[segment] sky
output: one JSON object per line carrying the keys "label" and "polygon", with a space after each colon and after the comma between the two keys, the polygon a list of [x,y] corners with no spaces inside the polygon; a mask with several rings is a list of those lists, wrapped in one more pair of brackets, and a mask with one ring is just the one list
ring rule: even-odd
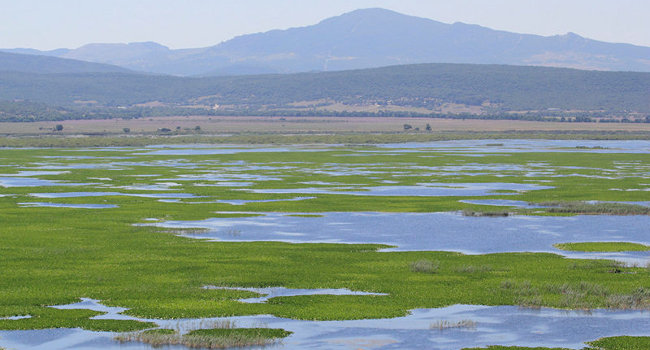
{"label": "sky", "polygon": [[34,48],[44,50],[59,48],[76,48],[89,43],[117,43],[154,41],[175,49],[211,46],[239,35],[314,24],[326,18],[361,8],[381,7],[402,13],[431,19],[446,23],[461,22],[480,25],[500,30],[549,36],[573,32],[588,38],[610,42],[623,42],[650,47],[650,1],[646,0],[0,0],[0,48]]}

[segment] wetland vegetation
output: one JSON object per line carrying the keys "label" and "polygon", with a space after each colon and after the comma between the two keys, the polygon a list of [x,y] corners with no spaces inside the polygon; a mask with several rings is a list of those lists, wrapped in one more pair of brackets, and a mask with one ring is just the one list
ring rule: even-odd
{"label": "wetland vegetation", "polygon": [[183,334],[178,331],[170,329],[156,329],[118,335],[114,339],[122,343],[129,342],[139,342],[149,344],[155,347],[174,345],[182,345],[191,348],[216,349],[249,347],[252,346],[263,346],[275,344],[282,338],[286,337],[292,333],[279,329],[257,328],[215,328],[213,329],[201,329],[193,330]]}
{"label": "wetland vegetation", "polygon": [[[384,186],[420,188],[443,185],[446,190],[481,187],[480,199],[504,199],[528,202],[646,201],[650,160],[646,153],[629,153],[615,149],[569,151],[555,147],[544,152],[490,148],[488,152],[474,149],[355,146],[304,146],[264,150],[241,147],[169,147],[72,149],[3,149],[0,155],[0,240],[0,263],[4,270],[0,286],[0,317],[31,315],[23,319],[0,319],[0,330],[67,328],[121,332],[142,331],[156,326],[144,321],[93,319],[102,312],[87,310],[57,310],[48,306],[70,304],[84,297],[101,300],[104,305],[128,308],[123,314],[149,319],[200,318],[267,314],[301,320],[342,320],[397,317],[419,308],[435,308],[458,304],[485,305],[514,305],[576,309],[650,309],[650,270],[599,259],[568,259],[555,254],[522,252],[469,255],[451,251],[378,251],[391,247],[379,244],[296,243],[286,242],[215,242],[178,236],[178,232],[145,224],[151,222],[259,217],[263,225],[264,213],[295,213],[294,219],[311,220],[324,219],[323,212],[373,212],[418,213],[491,210],[489,206],[460,202],[468,198],[461,193],[442,196],[393,195],[387,196],[353,195],[349,191]],[[273,297],[265,303],[243,303],[237,300],[260,295],[250,291],[231,289],[205,289],[207,285],[234,287],[269,287],[346,289],[387,295],[305,295]],[[92,210],[82,207],[26,206],[38,194],[47,196],[52,203],[77,205],[98,204],[112,206]],[[259,192],[289,188],[349,189],[310,194],[308,199],[294,200],[296,194]],[[576,214],[555,212],[549,208],[514,208],[507,210],[523,217]],[[167,334],[163,331],[143,331],[128,336],[132,340],[167,337],[184,341],[191,335]],[[490,192],[493,184],[518,184],[518,190]],[[281,338],[277,330],[263,330],[261,338]],[[216,337],[221,331],[195,332],[196,337]],[[223,228],[237,233],[235,239],[248,233],[235,226]],[[221,200],[247,200],[239,206]],[[22,179],[20,184],[3,179]],[[402,231],[409,233],[408,221]]]}
{"label": "wetland vegetation", "polygon": [[589,214],[628,215],[650,215],[650,207],[641,205],[622,203],[615,203],[589,202],[579,201],[577,202],[547,202],[537,203],[541,206],[548,206],[547,211],[553,213]]}
{"label": "wetland vegetation", "polygon": [[612,252],[635,251],[650,251],[650,246],[642,244],[625,242],[578,242],[574,243],[562,243],[553,245],[558,249],[572,251],[595,252]]}

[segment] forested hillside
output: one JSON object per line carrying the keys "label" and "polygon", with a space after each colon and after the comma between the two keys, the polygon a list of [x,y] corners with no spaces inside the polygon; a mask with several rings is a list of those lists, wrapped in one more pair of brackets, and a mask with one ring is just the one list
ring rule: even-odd
{"label": "forested hillside", "polygon": [[519,115],[524,114],[623,116],[635,115],[643,118],[650,113],[650,73],[586,71],[570,69],[519,66],[452,64],[420,64],[338,72],[199,78],[188,78],[120,73],[44,74],[14,72],[0,72],[0,96],[3,120],[25,120],[29,114],[23,109],[33,109],[30,119],[50,118],[61,109],[71,118],[126,116],[133,110],[134,115],[171,114],[284,114],[292,115],[349,113],[386,115],[417,114]]}

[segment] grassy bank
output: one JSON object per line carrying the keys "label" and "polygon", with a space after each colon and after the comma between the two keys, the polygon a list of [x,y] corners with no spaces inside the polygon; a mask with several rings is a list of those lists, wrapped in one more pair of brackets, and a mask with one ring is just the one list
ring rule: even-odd
{"label": "grassy bank", "polygon": [[598,252],[612,252],[635,251],[650,251],[650,246],[635,243],[623,242],[579,242],[577,243],[567,243],[555,244],[554,246],[559,249],[569,251]]}

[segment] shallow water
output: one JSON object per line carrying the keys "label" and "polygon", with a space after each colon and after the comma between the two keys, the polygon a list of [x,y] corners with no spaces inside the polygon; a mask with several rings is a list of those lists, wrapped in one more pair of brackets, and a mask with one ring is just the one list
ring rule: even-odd
{"label": "shallow water", "polygon": [[[481,347],[491,345],[547,346],[580,349],[584,347],[584,342],[607,336],[626,335],[648,335],[650,327],[650,313],[641,311],[613,311],[595,310],[590,312],[570,311],[543,308],[539,309],[528,309],[511,306],[492,306],[455,305],[444,308],[412,310],[409,316],[387,319],[336,321],[307,321],[293,320],[264,315],[226,318],[235,322],[238,327],[258,327],[262,324],[271,328],[280,328],[295,332],[272,349],[375,349],[433,349],[456,350],[466,347]],[[12,349],[56,350],[61,349],[151,349],[151,346],[135,343],[120,344],[112,340],[113,333],[84,331],[76,329],[59,329],[55,330],[0,331],[0,345]],[[143,321],[152,321],[165,328],[171,328],[183,331],[209,326],[210,322],[224,319],[151,320],[139,319]],[[105,308],[88,298],[80,303],[62,308],[86,308],[106,312],[118,318],[135,319],[116,314],[117,308]],[[453,323],[468,319],[476,323],[474,328],[430,329],[432,325],[446,321]],[[166,347],[170,349],[179,349],[182,347]]]}
{"label": "shallow water", "polygon": [[[458,251],[470,254],[506,252],[550,252],[577,258],[595,257],[616,259],[624,262],[644,265],[650,261],[650,252],[594,253],[567,252],[555,249],[552,244],[570,242],[621,241],[650,244],[647,228],[650,224],[650,216],[619,216],[599,215],[566,217],[544,216],[476,217],[468,217],[455,213],[364,213],[331,212],[318,214],[322,217],[301,217],[290,214],[266,213],[262,216],[241,218],[214,218],[197,221],[169,221],[147,225],[174,229],[189,228],[206,228],[208,232],[188,237],[224,241],[279,241],[297,243],[319,242],[328,243],[380,243],[397,246],[388,250],[405,251],[427,250],[432,251]],[[240,234],[235,237],[228,233],[236,229]]]}
{"label": "shallow water", "polygon": [[173,190],[172,186],[173,187],[177,187],[182,185],[176,183],[168,182],[163,183],[147,184],[137,184],[125,186],[119,186],[111,187],[116,189],[120,189],[140,191],[160,191]]}
{"label": "shallow water", "polygon": [[[212,174],[208,173],[209,174],[192,174],[180,175],[176,178],[170,179],[168,180],[177,181],[213,181],[217,182],[240,181],[244,180],[249,181],[278,181],[282,180],[281,177],[275,176],[271,176],[255,174],[239,173],[216,173]],[[225,168],[231,171],[234,169],[229,168]]]}
{"label": "shallow water", "polygon": [[444,141],[416,143],[382,144],[376,147],[393,151],[397,149],[410,150],[417,149],[452,151],[459,152],[502,153],[533,152],[568,152],[613,153],[650,153],[650,142],[642,140],[600,140],[596,141],[590,140],[527,140],[523,139],[515,140],[511,139],[505,140],[466,140]]}
{"label": "shallow water", "polygon": [[27,177],[34,176],[53,175],[60,175],[69,173],[69,171],[27,171],[23,170],[15,174],[0,174],[0,176],[5,177]]}
{"label": "shallow water", "polygon": [[33,316],[26,315],[24,316],[16,316],[4,317],[0,317],[0,320],[15,320],[28,319],[32,317]]}
{"label": "shallow water", "polygon": [[[339,194],[361,196],[468,196],[485,196],[494,194],[494,191],[501,191],[505,190],[521,192],[525,191],[549,189],[554,187],[531,184],[504,183],[427,183],[414,186],[370,186],[352,187],[314,188],[274,189],[251,189],[246,191],[254,193],[266,193],[317,194]],[[503,195],[514,194],[517,193],[499,193]]]}
{"label": "shallow water", "polygon": [[279,202],[300,201],[317,198],[315,197],[294,197],[296,198],[282,199],[257,200],[218,200],[214,202],[219,203],[221,203],[233,205],[244,205],[250,203],[264,203]]}
{"label": "shallow water", "polygon": [[38,198],[67,198],[90,197],[113,196],[126,196],[150,198],[201,198],[192,194],[184,193],[132,193],[110,192],[63,192],[59,193],[32,193],[28,195]]}
{"label": "shallow water", "polygon": [[25,187],[58,186],[82,186],[93,185],[89,183],[68,183],[56,180],[47,180],[29,177],[20,177],[8,176],[6,177],[0,177],[0,187],[10,188],[11,187]]}
{"label": "shallow water", "polygon": [[105,313],[98,316],[91,317],[91,319],[135,319],[125,315],[120,314],[129,309],[125,308],[105,306],[106,305],[101,304],[99,300],[88,298],[81,298],[81,302],[64,305],[54,305],[49,307],[64,310],[70,310],[79,309],[90,310]]}
{"label": "shallow water", "polygon": [[135,155],[165,155],[172,156],[195,155],[224,155],[242,153],[257,153],[278,152],[301,151],[301,149],[275,148],[225,148],[217,147],[211,148],[205,147],[207,148],[177,148],[171,149],[149,150],[138,153],[132,153]]}

